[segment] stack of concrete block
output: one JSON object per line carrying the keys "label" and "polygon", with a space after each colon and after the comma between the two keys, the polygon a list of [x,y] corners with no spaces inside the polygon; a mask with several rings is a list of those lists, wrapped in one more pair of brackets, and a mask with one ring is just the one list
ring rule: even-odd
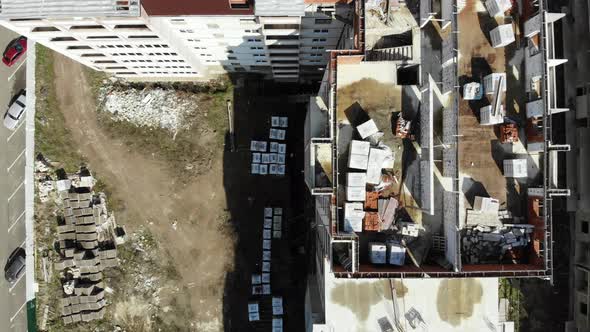
{"label": "stack of concrete block", "polygon": [[283,208],[279,207],[264,207],[264,214],[262,246],[262,274],[252,274],[252,295],[270,295],[271,293],[270,281],[271,265],[271,259],[272,239],[282,239],[282,228]]}
{"label": "stack of concrete block", "polygon": [[249,321],[251,322],[260,320],[259,306],[258,302],[252,302],[248,303],[248,311]]}
{"label": "stack of concrete block", "polygon": [[363,203],[357,202],[345,202],[344,205],[344,231],[349,233],[356,232],[362,232],[363,220],[365,216],[365,212],[363,209],[364,206]]}
{"label": "stack of concrete block", "polygon": [[350,145],[349,154],[348,167],[354,169],[367,170],[368,161],[370,148],[370,143],[365,141],[352,140]]}
{"label": "stack of concrete block", "polygon": [[346,196],[347,200],[352,202],[359,201],[365,201],[366,197],[366,173],[355,172],[347,173],[347,177]]}
{"label": "stack of concrete block", "polygon": [[497,264],[502,260],[507,251],[514,249],[523,248],[529,245],[534,227],[528,224],[512,224],[498,227],[478,225],[476,226],[468,226],[463,232],[461,243],[463,262],[469,264]]}
{"label": "stack of concrete block", "polygon": [[94,181],[88,170],[84,171],[71,177],[71,185],[68,191],[63,190],[58,193],[63,203],[63,224],[58,225],[57,229],[61,260],[55,263],[55,267],[58,271],[67,270],[64,274],[68,278],[63,284],[65,296],[62,300],[62,317],[65,324],[104,318],[104,285],[102,271],[106,268],[113,267],[118,265],[115,235],[116,224],[112,215],[108,215],[104,197],[93,193],[92,188]]}
{"label": "stack of concrete block", "polygon": [[369,258],[371,263],[376,264],[384,264],[386,263],[387,251],[386,245],[383,243],[382,243],[373,242],[369,243]]}
{"label": "stack of concrete block", "polygon": [[252,153],[251,174],[264,175],[276,175],[281,176],[285,175],[286,167],[286,144],[280,142],[285,140],[286,136],[286,130],[288,126],[288,117],[271,116],[271,126],[269,136],[270,141],[260,141],[252,140],[251,143],[250,149]]}

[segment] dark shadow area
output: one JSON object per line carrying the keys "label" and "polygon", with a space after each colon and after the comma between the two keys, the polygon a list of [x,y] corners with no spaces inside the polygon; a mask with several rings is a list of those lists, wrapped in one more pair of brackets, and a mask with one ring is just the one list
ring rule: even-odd
{"label": "dark shadow area", "polygon": [[503,168],[503,161],[508,157],[499,140],[492,140],[490,145],[491,149],[490,153],[496,164],[502,174],[504,173]]}
{"label": "dark shadow area", "polygon": [[[401,182],[407,185],[410,190],[411,184],[415,182],[419,189],[419,159],[416,151],[410,139],[404,139],[403,142],[402,165],[402,177]],[[419,200],[416,196],[416,200],[419,201]],[[405,181],[408,180],[408,182]]]}
{"label": "dark shadow area", "polygon": [[462,189],[461,189],[470,205],[473,206],[474,202],[476,196],[485,197],[491,197],[485,188],[485,187],[481,182],[477,181],[470,177],[464,177],[463,180]]}
{"label": "dark shadow area", "polygon": [[[235,152],[230,151],[230,135],[226,135],[223,165],[224,169],[224,184],[231,227],[235,235],[235,257],[233,270],[227,274],[224,285],[223,314],[225,331],[253,331],[270,330],[272,325],[272,296],[283,296],[283,316],[284,331],[304,331],[304,301],[309,261],[309,222],[305,208],[311,200],[303,180],[303,130],[307,106],[291,96],[316,91],[318,87],[294,84],[279,84],[251,75],[232,77],[235,84],[234,95],[234,128]],[[252,175],[250,171],[252,159],[250,148],[251,140],[269,141],[270,118],[277,115],[289,117],[286,138],[286,172],[285,176],[267,175]],[[283,207],[281,239],[271,239],[271,254],[270,275],[271,295],[254,295],[252,290],[252,274],[262,274],[262,267],[264,207]],[[249,322],[247,305],[249,301],[259,302],[260,320],[256,322]]]}
{"label": "dark shadow area", "polygon": [[371,119],[371,118],[358,102],[357,100],[344,111],[344,112],[350,124],[355,128],[360,125]]}
{"label": "dark shadow area", "polygon": [[413,31],[409,30],[402,33],[398,34],[387,35],[381,36],[372,49],[377,49],[390,48],[404,46],[412,46],[412,32]]}
{"label": "dark shadow area", "polygon": [[[498,26],[498,24],[494,17],[491,17],[487,11],[479,12],[477,14],[479,22],[479,25],[489,44],[492,45],[492,43],[490,35],[491,30],[492,30]],[[471,27],[474,28],[476,27]]]}
{"label": "dark shadow area", "polygon": [[411,86],[402,86],[401,94],[402,102],[401,100],[403,118],[406,120],[413,121],[417,118],[420,106],[420,100],[415,94]]}

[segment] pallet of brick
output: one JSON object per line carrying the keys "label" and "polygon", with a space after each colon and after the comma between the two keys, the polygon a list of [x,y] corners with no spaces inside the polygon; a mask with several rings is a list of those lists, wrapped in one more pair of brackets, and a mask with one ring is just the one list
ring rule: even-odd
{"label": "pallet of brick", "polygon": [[380,219],[377,212],[366,212],[363,221],[363,229],[364,231],[368,231],[375,232],[380,231],[381,227],[381,224]]}
{"label": "pallet of brick", "polygon": [[366,192],[366,197],[364,205],[365,210],[378,210],[378,206],[379,194],[378,192]]}

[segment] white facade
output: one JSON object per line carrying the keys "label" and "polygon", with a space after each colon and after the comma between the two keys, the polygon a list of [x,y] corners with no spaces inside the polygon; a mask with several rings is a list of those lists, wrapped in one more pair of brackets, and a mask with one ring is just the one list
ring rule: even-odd
{"label": "white facade", "polygon": [[[54,15],[48,2],[35,1],[21,6],[17,12],[12,5],[10,15],[0,12],[0,24],[90,67],[122,77],[147,79],[209,79],[227,72],[258,72],[277,79],[297,80],[304,76],[320,80],[328,60],[327,50],[336,48],[345,25],[338,17],[349,17],[350,5],[306,5],[303,16],[289,16],[293,11],[285,11],[284,16],[260,16],[248,14],[217,15],[150,16],[143,10],[140,16],[138,8],[133,7],[119,14],[99,5],[112,0],[96,0],[86,11],[66,10]],[[42,11],[49,14],[37,15]]]}
{"label": "white facade", "polygon": [[179,53],[179,48],[170,43],[170,39],[162,38],[161,33],[152,26],[147,18],[141,17],[76,18],[14,19],[0,22],[5,26],[77,61],[97,70],[107,72],[122,77],[141,77],[148,78],[152,77],[195,78],[203,77],[203,73],[198,63],[189,58],[187,52]]}

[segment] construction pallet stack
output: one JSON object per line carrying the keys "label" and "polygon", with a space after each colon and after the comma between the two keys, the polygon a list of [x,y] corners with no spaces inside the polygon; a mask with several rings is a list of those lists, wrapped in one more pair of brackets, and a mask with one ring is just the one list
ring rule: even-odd
{"label": "construction pallet stack", "polygon": [[[270,141],[260,141],[252,140],[250,148],[252,155],[251,173],[261,175],[276,175],[281,176],[285,175],[286,151],[286,143],[280,143],[285,141],[286,133],[286,129],[288,126],[288,117],[271,116],[271,126],[269,134]],[[268,147],[270,151],[266,151]]]}
{"label": "construction pallet stack", "polygon": [[81,321],[85,322],[104,318],[106,302],[104,296],[105,284],[103,272],[104,270],[118,265],[117,252],[117,245],[124,242],[124,238],[116,233],[117,225],[113,214],[108,211],[106,205],[106,197],[103,193],[94,194],[93,187],[94,181],[88,170],[83,168],[80,172],[65,179],[58,180],[57,188],[62,204],[59,214],[57,229],[58,249],[60,260],[54,265],[59,274],[63,290],[61,302],[61,313],[64,324],[76,323]]}
{"label": "construction pallet stack", "polygon": [[268,320],[272,318],[272,331],[282,332],[283,328],[283,322],[282,318],[283,312],[283,301],[281,296],[272,296],[272,314],[270,310],[264,310],[266,302],[271,294],[271,259],[272,239],[278,240],[282,238],[282,230],[283,208],[279,207],[264,207],[264,217],[262,243],[262,269],[261,273],[253,274],[251,279],[252,285],[252,296],[258,297],[258,300],[248,302],[248,309],[249,321],[255,323]]}

